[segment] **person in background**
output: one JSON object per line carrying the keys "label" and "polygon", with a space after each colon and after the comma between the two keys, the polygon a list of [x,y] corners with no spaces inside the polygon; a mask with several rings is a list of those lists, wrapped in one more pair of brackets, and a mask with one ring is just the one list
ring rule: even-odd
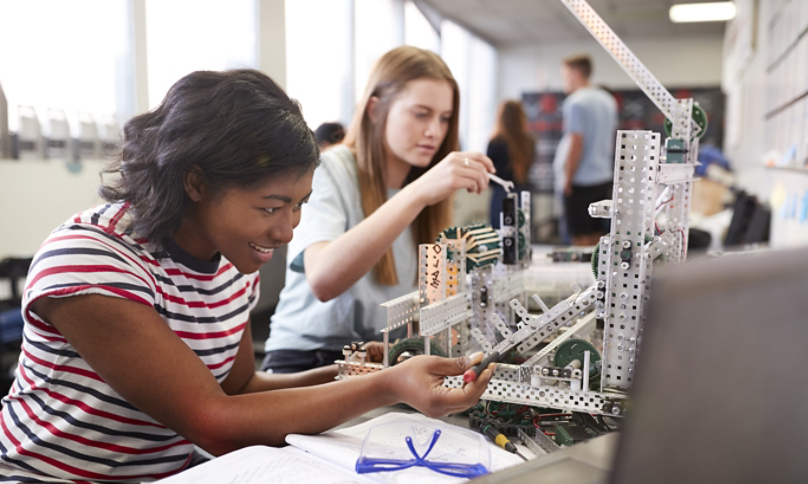
{"label": "person in background", "polygon": [[328,148],[341,143],[345,136],[345,131],[343,125],[337,122],[330,122],[326,123],[322,123],[315,131],[315,136],[320,150],[323,151]]}
{"label": "person in background", "polygon": [[[313,180],[313,193],[293,242],[289,245],[286,284],[281,293],[265,347],[267,353],[261,368],[276,373],[290,373],[330,364],[343,357],[342,350],[347,343],[379,340],[388,320],[386,310],[379,304],[415,291],[418,266],[417,243],[433,243],[441,231],[451,225],[451,198],[457,189],[480,193],[488,188],[488,174],[495,171],[490,158],[477,152],[458,152],[459,93],[457,84],[445,63],[435,53],[406,45],[387,53],[376,63],[343,144],[324,152]],[[379,362],[382,356],[381,343],[368,344],[368,356]]]}
{"label": "person in background", "polygon": [[[535,147],[535,141],[528,131],[527,117],[520,102],[509,100],[499,105],[496,127],[487,148],[487,155],[493,162],[499,177],[514,183],[514,191],[518,192],[530,189],[529,178],[530,167],[534,161]],[[493,184],[489,213],[491,226],[499,229],[502,206],[502,201],[506,194],[505,189],[498,184]]]}
{"label": "person in background", "polygon": [[296,104],[265,74],[250,69],[223,72],[197,71],[174,83],[160,106],[125,123],[122,156],[105,169],[100,194],[108,202],[75,215],[50,234],[32,260],[21,305],[24,317],[23,343],[14,382],[0,410],[0,482],[144,482],[179,473],[192,462],[194,444],[216,456],[251,445],[283,445],[289,433],[317,434],[381,406],[404,402],[433,417],[463,411],[477,402],[490,380],[495,364],[484,371],[480,379],[455,390],[443,387],[445,375],[459,375],[482,358],[482,354],[459,359],[417,356],[379,373],[337,382],[335,366],[291,375],[275,375],[255,371],[250,316],[260,294],[258,268],[272,258],[274,249],[288,243],[312,190],[312,180],[319,156],[317,145]]}
{"label": "person in background", "polygon": [[563,60],[561,69],[564,91],[568,95],[562,106],[564,134],[554,161],[554,170],[556,177],[556,187],[563,200],[564,214],[572,243],[576,246],[594,246],[607,230],[601,220],[589,217],[588,208],[591,203],[611,198],[613,179],[613,153],[618,120],[617,107],[615,98],[602,89],[591,85],[589,81],[592,71],[592,61],[587,55],[576,55]]}

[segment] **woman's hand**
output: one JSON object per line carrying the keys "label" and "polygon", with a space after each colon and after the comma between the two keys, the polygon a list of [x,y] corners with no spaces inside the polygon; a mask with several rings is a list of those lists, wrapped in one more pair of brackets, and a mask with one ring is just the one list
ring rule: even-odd
{"label": "woman's hand", "polygon": [[388,373],[389,387],[399,400],[434,418],[460,412],[476,404],[486,389],[496,367],[494,363],[484,370],[474,382],[465,384],[460,388],[450,389],[443,386],[445,376],[459,376],[482,360],[483,354],[477,353],[468,357],[446,358],[431,356],[416,356],[383,372]]}
{"label": "woman's hand", "polygon": [[367,361],[374,363],[382,363],[384,356],[384,343],[376,341],[371,341],[363,345],[363,349],[365,349],[367,353]]}
{"label": "woman's hand", "polygon": [[495,169],[492,160],[480,152],[452,152],[441,161],[408,186],[410,190],[415,190],[415,196],[427,207],[443,200],[453,194],[456,190],[465,188],[469,192],[480,194],[488,187],[489,180],[486,173],[494,173]]}

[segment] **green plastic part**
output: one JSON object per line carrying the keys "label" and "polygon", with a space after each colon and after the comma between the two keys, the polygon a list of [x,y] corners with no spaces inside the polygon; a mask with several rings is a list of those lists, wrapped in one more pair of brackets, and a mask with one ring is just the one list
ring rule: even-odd
{"label": "green plastic part", "polygon": [[562,426],[556,426],[555,431],[555,443],[560,446],[570,446],[574,444],[574,440],[566,428]]}
{"label": "green plastic part", "polygon": [[[420,337],[412,337],[404,340],[394,345],[390,350],[388,356],[391,367],[399,362],[399,358],[405,353],[409,353],[412,356],[416,356],[424,354],[424,338]],[[445,357],[446,355],[442,348],[433,341],[430,344],[430,355]]]}
{"label": "green plastic part", "polygon": [[601,356],[595,347],[589,342],[582,339],[573,338],[564,342],[556,349],[553,362],[556,367],[564,368],[575,360],[579,360],[583,364],[585,351],[590,351],[590,359],[589,378],[590,388],[595,389],[600,385],[600,365],[597,364],[601,361]]}
{"label": "green plastic part", "polygon": [[[499,251],[501,247],[500,241],[496,231],[488,225],[480,223],[464,227],[450,227],[446,229],[436,238],[436,242],[440,242],[444,239],[459,239],[464,237],[471,231],[476,231],[476,234],[469,234],[472,239],[468,239],[467,243],[476,238],[476,240],[491,240],[484,244],[480,244],[470,249],[467,249],[467,256],[479,254],[492,250]],[[466,264],[466,271],[470,272],[471,270],[495,264],[498,260],[499,254],[498,252],[477,260],[473,257],[467,257]],[[447,252],[448,257],[454,257],[454,251],[450,249]]]}
{"label": "green plastic part", "polygon": [[[700,133],[698,135],[699,138],[703,137],[706,133],[708,125],[708,121],[706,113],[700,106],[694,103],[691,113],[692,118],[701,129]],[[670,137],[672,132],[672,121],[666,117],[664,127],[667,136]]]}

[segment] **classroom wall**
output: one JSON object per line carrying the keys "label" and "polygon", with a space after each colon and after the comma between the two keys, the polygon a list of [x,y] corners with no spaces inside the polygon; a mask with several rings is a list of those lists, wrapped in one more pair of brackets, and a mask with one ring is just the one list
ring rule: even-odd
{"label": "classroom wall", "polygon": [[[727,95],[727,118],[725,151],[736,167],[737,185],[769,205],[772,211],[771,245],[775,247],[802,246],[808,244],[808,137],[808,28],[808,2],[788,0],[738,0],[737,26],[727,32],[727,54],[724,59],[725,67],[724,89]],[[766,167],[772,163],[779,167]]]}
{"label": "classroom wall", "polygon": [[[522,93],[549,90],[561,90],[562,84],[559,66],[564,58],[572,54],[586,53],[592,57],[594,66],[592,81],[614,89],[635,88],[635,84],[599,43],[590,37],[572,42],[507,46],[499,49],[499,99],[519,99]],[[723,36],[680,39],[624,39],[627,45],[658,79],[666,86],[706,87],[720,85],[722,77],[722,58]]]}
{"label": "classroom wall", "polygon": [[0,225],[2,232],[0,239],[0,259],[7,257],[31,257],[50,233],[75,213],[101,203],[96,191],[100,182],[99,172],[103,165],[102,160],[86,160],[81,162],[79,172],[71,172],[62,160],[28,160],[22,161],[0,160]]}

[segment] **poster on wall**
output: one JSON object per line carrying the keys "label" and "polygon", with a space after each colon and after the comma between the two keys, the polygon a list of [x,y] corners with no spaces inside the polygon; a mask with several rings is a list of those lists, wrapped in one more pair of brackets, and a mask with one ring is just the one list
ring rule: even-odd
{"label": "poster on wall", "polygon": [[[536,140],[536,159],[531,168],[530,179],[534,191],[538,193],[553,193],[554,186],[553,167],[553,160],[563,133],[561,104],[566,96],[561,92],[552,91],[536,93],[523,93],[522,100],[531,132]],[[650,130],[664,134],[664,116],[640,89],[608,91],[615,97],[618,107],[619,123],[618,130]],[[724,138],[725,97],[719,86],[706,88],[675,88],[670,90],[674,97],[679,99],[692,97],[706,112],[709,123],[707,131],[701,142],[701,146],[711,146],[722,147]]]}

